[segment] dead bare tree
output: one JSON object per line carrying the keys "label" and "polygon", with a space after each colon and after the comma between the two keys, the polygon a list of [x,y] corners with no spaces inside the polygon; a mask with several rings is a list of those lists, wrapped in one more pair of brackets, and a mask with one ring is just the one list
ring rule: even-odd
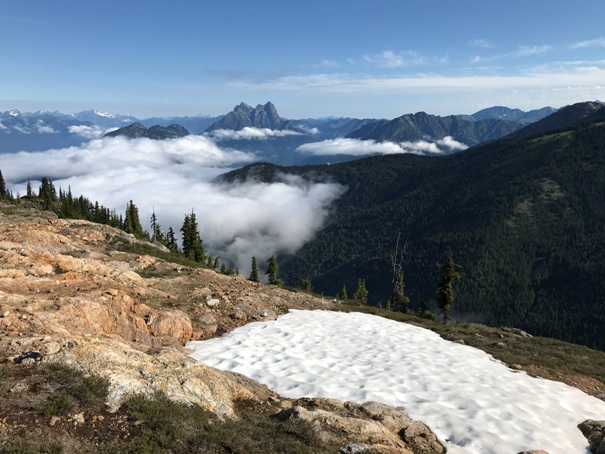
{"label": "dead bare tree", "polygon": [[409,299],[405,294],[405,286],[403,264],[408,244],[407,239],[400,251],[400,243],[401,235],[399,232],[395,249],[391,256],[392,287],[390,300],[392,310],[403,312],[407,312],[408,308]]}

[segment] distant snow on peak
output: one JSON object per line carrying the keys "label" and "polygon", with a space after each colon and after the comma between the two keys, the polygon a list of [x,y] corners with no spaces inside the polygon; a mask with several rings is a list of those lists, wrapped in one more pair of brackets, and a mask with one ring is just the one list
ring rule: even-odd
{"label": "distant snow on peak", "polygon": [[139,121],[135,116],[116,114],[98,111],[95,108],[73,114],[72,117],[80,121],[91,123],[94,125],[104,128],[109,128],[122,127]]}

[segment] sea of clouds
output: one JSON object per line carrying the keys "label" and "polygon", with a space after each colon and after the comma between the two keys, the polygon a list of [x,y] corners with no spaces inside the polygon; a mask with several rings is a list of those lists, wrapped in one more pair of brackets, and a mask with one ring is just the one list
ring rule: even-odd
{"label": "sea of clouds", "polygon": [[[238,268],[242,274],[248,274],[252,255],[262,261],[277,253],[294,253],[321,228],[328,215],[331,204],[347,190],[343,185],[327,181],[310,181],[290,175],[282,175],[278,181],[269,184],[255,181],[215,184],[214,178],[233,169],[263,159],[253,152],[221,146],[221,141],[230,139],[244,142],[301,134],[290,131],[272,131],[268,129],[246,128],[240,131],[216,131],[207,135],[190,135],[182,138],[159,141],[144,138],[104,137],[106,130],[97,126],[73,126],[70,132],[87,140],[81,146],[37,152],[20,152],[12,154],[0,154],[0,167],[9,189],[15,194],[25,195],[28,180],[36,191],[42,175],[50,178],[57,189],[70,189],[75,196],[82,195],[122,214],[130,199],[138,206],[143,229],[150,230],[149,220],[154,210],[164,231],[170,226],[179,234],[185,214],[195,211],[203,240],[210,254],[221,257],[223,262]],[[463,149],[467,146],[447,137],[437,142],[378,143],[370,140],[338,139],[308,143],[297,147],[297,153],[328,156],[339,155],[357,156],[402,153],[445,154]]]}
{"label": "sea of clouds", "polygon": [[[37,182],[44,175],[52,180],[56,188],[71,189],[73,195],[82,195],[122,214],[129,200],[133,200],[139,209],[141,224],[149,231],[149,220],[154,210],[164,230],[171,226],[178,232],[186,214],[195,211],[205,245],[212,255],[220,255],[230,266],[239,267],[241,274],[248,273],[253,254],[262,261],[277,252],[293,253],[309,240],[326,219],[331,203],[345,191],[344,186],[329,182],[308,181],[303,178],[285,175],[276,183],[245,182],[229,184],[212,183],[214,177],[258,159],[253,153],[220,147],[207,137],[191,135],[183,138],[160,141],[143,138],[130,140],[123,137],[94,139],[77,147],[36,152],[22,152],[11,154],[0,154],[0,168],[10,190],[15,194],[25,194],[27,181],[31,179],[34,190],[38,187]],[[93,130],[80,132],[95,134]]]}

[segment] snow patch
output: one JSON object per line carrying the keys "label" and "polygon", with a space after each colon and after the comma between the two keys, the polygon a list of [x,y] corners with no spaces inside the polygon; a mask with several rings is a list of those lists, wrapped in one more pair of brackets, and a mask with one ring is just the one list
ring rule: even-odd
{"label": "snow patch", "polygon": [[257,380],[286,397],[327,397],[356,402],[377,401],[396,407],[403,407],[410,416],[427,424],[445,445],[451,454],[464,453],[502,454],[533,449],[544,449],[551,453],[588,453],[588,443],[576,425],[587,419],[605,419],[605,403],[565,384],[531,377],[522,372],[514,371],[484,352],[470,347],[446,341],[432,331],[366,314],[322,311],[292,311],[274,321],[248,324],[220,338],[199,342],[188,342],[187,347],[195,350],[192,357],[210,366],[240,373]]}

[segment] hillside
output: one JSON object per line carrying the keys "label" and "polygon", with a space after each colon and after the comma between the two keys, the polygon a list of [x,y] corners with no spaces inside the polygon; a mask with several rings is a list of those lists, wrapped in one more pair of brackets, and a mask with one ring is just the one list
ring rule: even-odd
{"label": "hillside", "polygon": [[595,102],[584,102],[564,107],[550,115],[511,134],[511,137],[520,138],[527,138],[536,135],[561,130],[568,129],[586,122],[593,121],[602,121],[605,114],[605,109],[602,104]]}
{"label": "hillside", "polygon": [[[287,451],[298,453],[332,453],[348,443],[367,443],[377,448],[385,444],[418,453],[429,447],[432,452],[441,452],[441,447],[426,426],[382,404],[373,405],[370,414],[363,405],[346,405],[333,399],[285,399],[250,378],[208,367],[191,359],[183,345],[190,340],[208,339],[253,321],[272,320],[290,308],[327,308],[332,304],[311,295],[253,283],[239,276],[226,276],[188,265],[160,248],[110,227],[80,220],[58,220],[53,213],[0,203],[0,440],[0,453],[243,452],[247,453],[278,453]],[[270,417],[278,412],[307,407],[307,420]],[[313,417],[332,419],[335,428],[313,424]],[[403,440],[397,433],[412,426],[417,434]],[[388,424],[376,423],[371,417],[389,416]]]}
{"label": "hillside", "polygon": [[605,125],[598,123],[532,139],[503,139],[450,156],[436,158],[407,155],[374,157],[337,165],[278,169],[265,163],[226,176],[232,178],[247,174],[270,181],[275,171],[319,175],[346,185],[349,189],[335,204],[328,224],[293,257],[280,257],[281,268],[288,283],[294,284],[309,276],[316,290],[331,295],[339,294],[345,284],[351,296],[359,278],[365,278],[372,304],[384,306],[390,294],[390,258],[399,234],[407,241],[407,255],[404,265],[406,290],[413,308],[434,300],[438,275],[435,266],[449,250],[462,268],[463,278],[456,288],[455,317],[496,326],[516,326],[537,335],[553,337],[605,349],[605,275],[604,270],[605,254],[600,246],[605,240],[605,213],[602,202],[605,198]]}
{"label": "hillside", "polygon": [[[0,452],[64,453],[163,452],[213,452],[280,453],[331,453],[348,443],[367,444],[378,452],[391,453],[395,447],[415,453],[442,452],[439,444],[426,426],[382,404],[353,404],[330,399],[286,399],[242,375],[222,372],[193,361],[182,347],[185,341],[211,338],[250,322],[271,320],[290,308],[360,310],[433,329],[446,339],[477,346],[518,369],[563,382],[596,396],[605,393],[605,353],[547,339],[533,338],[517,330],[499,330],[471,324],[443,324],[369,307],[358,307],[334,300],[328,301],[303,292],[253,283],[239,276],[224,276],[209,270],[192,267],[158,247],[113,228],[80,220],[59,220],[51,213],[34,210],[23,203],[17,206],[0,204],[0,422]],[[294,410],[305,417],[289,419]]]}

